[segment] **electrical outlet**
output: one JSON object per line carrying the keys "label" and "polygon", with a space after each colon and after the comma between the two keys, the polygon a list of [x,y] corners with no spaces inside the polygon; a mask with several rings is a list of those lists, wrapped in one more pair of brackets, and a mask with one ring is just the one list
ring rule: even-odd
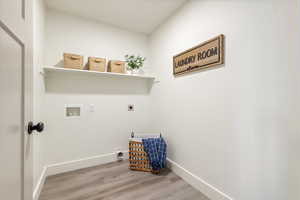
{"label": "electrical outlet", "polygon": [[132,104],[128,105],[128,111],[134,111],[134,106],[135,105]]}
{"label": "electrical outlet", "polygon": [[117,153],[116,151],[116,157],[118,161],[122,161],[124,158],[124,153],[122,151],[118,151]]}

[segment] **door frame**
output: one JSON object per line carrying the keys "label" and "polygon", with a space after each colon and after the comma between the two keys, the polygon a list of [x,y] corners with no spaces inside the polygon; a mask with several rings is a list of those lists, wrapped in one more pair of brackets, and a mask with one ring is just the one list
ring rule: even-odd
{"label": "door frame", "polygon": [[[18,1],[12,0],[3,0],[2,4],[5,8],[0,9],[0,28],[4,30],[7,34],[19,44],[22,50],[22,63],[21,82],[22,86],[21,99],[21,153],[21,189],[21,196],[22,200],[33,200],[33,138],[27,132],[27,125],[29,121],[32,121],[33,117],[33,0],[22,0]],[[21,10],[12,9],[20,6]],[[5,9],[7,5],[9,9]],[[19,14],[16,17],[15,13]]]}

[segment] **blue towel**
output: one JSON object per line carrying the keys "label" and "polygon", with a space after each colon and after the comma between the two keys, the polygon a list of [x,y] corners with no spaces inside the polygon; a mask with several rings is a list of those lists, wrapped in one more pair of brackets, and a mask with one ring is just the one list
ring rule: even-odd
{"label": "blue towel", "polygon": [[166,152],[167,146],[165,140],[162,138],[150,138],[146,139],[142,139],[142,144],[143,142],[145,152],[148,154],[148,158],[153,170],[157,171],[166,167]]}

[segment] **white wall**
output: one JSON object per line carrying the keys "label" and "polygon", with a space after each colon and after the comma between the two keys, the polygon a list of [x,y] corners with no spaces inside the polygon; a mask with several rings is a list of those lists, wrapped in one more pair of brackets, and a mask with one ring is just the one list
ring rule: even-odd
{"label": "white wall", "polygon": [[[46,78],[45,84],[46,90],[43,99],[43,119],[45,120],[46,128],[44,135],[43,147],[45,151],[43,163],[47,165],[115,152],[115,148],[128,149],[128,139],[131,130],[142,131],[147,130],[150,118],[149,105],[150,101],[147,85],[144,81],[123,79],[122,80],[112,79],[103,79],[96,76],[77,76],[53,75]],[[123,30],[112,26],[99,23],[84,19],[79,17],[71,16],[51,10],[47,9],[44,53],[45,51],[45,65],[62,65],[62,57],[64,52],[77,53],[86,56],[98,56],[110,59],[124,59],[124,55],[134,53],[148,57],[147,46],[147,37],[144,35]],[[79,119],[65,119],[64,114],[64,108],[65,104],[83,104],[82,117]],[[128,112],[127,109],[128,104],[135,104],[135,112]],[[89,104],[95,104],[95,112],[89,112]]]}
{"label": "white wall", "polygon": [[[191,0],[171,18],[154,32],[150,38],[151,60],[151,66],[161,82],[155,85],[151,94],[153,125],[153,129],[162,130],[167,137],[169,152],[168,157],[208,183],[237,200],[267,200],[300,199],[298,188],[299,184],[299,161],[297,141],[299,143],[299,123],[297,123],[299,114],[299,83],[298,79],[299,69],[299,16],[296,1],[247,0]],[[185,50],[220,34],[226,34],[226,64],[221,67],[194,73],[175,78],[172,74],[172,57]]]}
{"label": "white wall", "polygon": [[[44,92],[44,88],[43,79],[40,74],[43,64],[44,39],[45,19],[45,6],[43,0],[35,0],[33,4],[34,6],[34,36],[33,35],[34,41],[34,119],[35,123],[40,122],[38,121],[43,121],[42,114],[42,99]],[[35,188],[41,175],[43,164],[41,161],[42,157],[42,149],[41,142],[43,135],[34,133],[33,146],[34,157],[33,155],[34,163],[34,188]]]}
{"label": "white wall", "polygon": [[[299,50],[299,7],[294,0],[288,2],[277,0],[248,1],[244,0],[191,0],[172,17],[151,35],[150,40],[144,35],[119,29],[111,26],[60,13],[52,10],[47,10],[45,37],[43,35],[43,5],[37,2],[35,29],[35,121],[45,121],[46,129],[42,135],[35,137],[35,184],[37,182],[42,166],[114,152],[116,146],[127,150],[127,140],[130,130],[145,131],[153,130],[162,131],[168,142],[168,157],[207,182],[237,200],[269,200],[300,199],[298,188],[300,181],[298,170],[300,165],[297,153],[299,140],[297,118],[300,113],[297,105],[299,98],[298,65],[297,54]],[[155,71],[161,83],[154,85],[150,96],[144,82],[126,80],[120,81],[89,76],[48,76],[45,81],[39,73],[43,64],[61,66],[62,52],[69,52],[92,56],[101,56],[111,59],[122,59],[126,53],[138,53],[150,58],[146,66]],[[220,68],[198,72],[176,78],[172,74],[172,57],[180,52],[222,33],[226,35],[226,64]],[[64,104],[83,104],[83,115],[81,119],[64,119]],[[127,112],[127,104],[135,104],[136,112]],[[88,112],[89,104],[95,104],[95,113]]]}
{"label": "white wall", "polygon": [[[289,199],[300,199],[300,193],[299,189],[300,181],[300,175],[299,171],[300,167],[299,150],[299,140],[300,142],[299,134],[299,130],[300,130],[299,126],[298,126],[296,131],[291,134],[289,134],[289,160],[288,164],[289,168],[289,177],[288,175],[289,182],[290,194]],[[300,1],[298,0],[297,1],[297,5],[293,5],[295,6],[293,11],[295,11],[296,9],[297,14],[295,17],[295,21],[298,22],[294,25],[294,29],[293,31],[297,38],[299,36],[300,20]],[[295,95],[297,95],[295,99],[295,101],[299,100],[298,101],[294,106],[294,110],[298,112],[297,118],[294,118],[294,120],[290,120],[295,124],[299,124],[299,107],[298,103],[300,98],[300,85],[298,82],[295,86],[296,88]],[[298,48],[300,47],[300,41],[299,39],[295,40],[294,38],[288,38],[295,42],[293,46],[297,45]],[[292,54],[294,58],[299,55],[299,49],[296,49],[296,51]],[[293,75],[295,76],[299,75],[299,71],[298,69],[297,74]]]}

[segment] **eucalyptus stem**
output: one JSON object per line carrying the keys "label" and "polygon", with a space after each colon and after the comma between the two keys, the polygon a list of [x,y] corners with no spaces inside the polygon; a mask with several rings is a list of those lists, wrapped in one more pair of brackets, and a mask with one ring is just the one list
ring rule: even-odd
{"label": "eucalyptus stem", "polygon": [[125,60],[126,58],[125,62],[127,63],[129,69],[130,68],[132,70],[141,68],[142,66],[143,68],[144,61],[147,59],[144,57],[142,57],[138,55],[139,56],[131,55],[125,55]]}

